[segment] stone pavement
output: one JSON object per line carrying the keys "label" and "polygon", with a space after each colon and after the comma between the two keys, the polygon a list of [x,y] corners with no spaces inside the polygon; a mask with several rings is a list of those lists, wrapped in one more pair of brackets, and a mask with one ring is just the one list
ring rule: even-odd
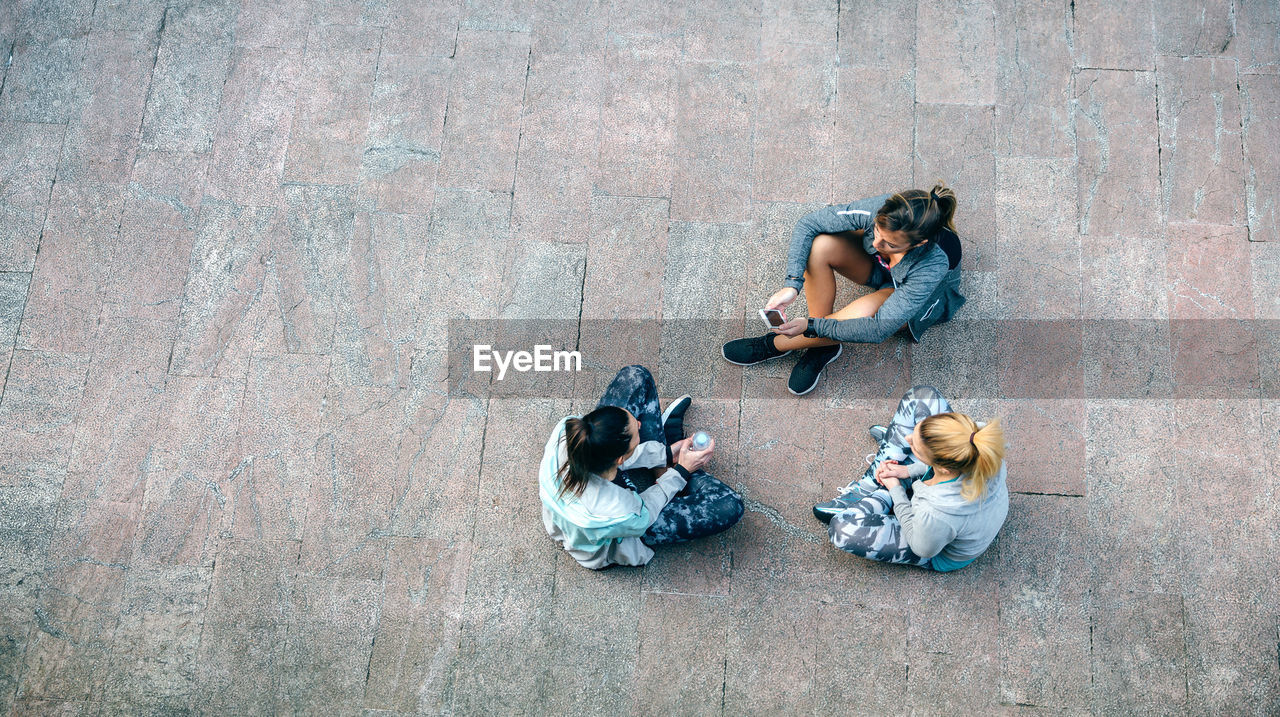
{"label": "stone pavement", "polygon": [[[1274,0],[940,0],[719,0],[5,0],[0,10],[0,276],[0,709],[16,714],[855,713],[1276,714],[1280,709],[1276,608],[1280,332],[1266,329],[1280,316],[1280,5]],[[582,571],[541,533],[535,463],[552,422],[592,400],[589,380],[569,395],[485,398],[445,383],[446,318],[721,319],[735,336],[756,329],[755,309],[779,284],[791,223],[814,206],[943,180],[958,191],[969,305],[915,346],[898,337],[841,358],[815,393],[797,400],[783,390],[789,364],[740,370],[718,360],[719,335],[667,336],[655,363],[665,395],[688,389],[699,398],[688,419],[720,438],[714,471],[747,496],[743,523],[717,539],[664,551],[644,570]],[[933,382],[975,416],[1004,418],[1010,440],[1011,517],[995,546],[971,567],[949,576],[863,563],[830,549],[808,508],[850,478],[872,447],[864,432],[911,382]]]}

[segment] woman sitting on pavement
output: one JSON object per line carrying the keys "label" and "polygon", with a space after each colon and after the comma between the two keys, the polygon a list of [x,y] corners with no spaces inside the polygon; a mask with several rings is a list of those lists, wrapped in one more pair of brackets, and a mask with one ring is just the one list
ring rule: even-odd
{"label": "woman sitting on pavement", "polygon": [[829,524],[829,536],[835,547],[871,560],[914,565],[944,572],[963,568],[982,554],[996,537],[1008,513],[1008,496],[1004,463],[1005,443],[998,422],[978,423],[963,413],[952,412],[948,403],[933,387],[924,386],[912,388],[902,400],[889,426],[872,426],[872,434],[880,443],[880,450],[867,460],[871,464],[860,480],[849,485],[839,498],[814,506],[815,516]]}
{"label": "woman sitting on pavement", "polygon": [[[788,387],[791,393],[802,396],[815,388],[825,367],[841,355],[841,342],[881,343],[904,327],[916,342],[929,326],[950,319],[966,300],[959,292],[961,247],[952,222],[958,201],[950,189],[939,183],[929,191],[914,189],[817,210],[800,218],[793,231],[784,286],[769,299],[764,308],[781,310],[792,304],[804,288],[810,318],[794,318],[762,336],[732,340],[724,345],[721,352],[728,362],[746,366],[784,356],[795,350],[805,350],[789,376]],[[835,312],[836,273],[874,290]]]}
{"label": "woman sitting on pavement", "polygon": [[641,366],[630,366],[619,371],[595,409],[582,417],[568,417],[557,423],[544,450],[539,477],[544,524],[549,534],[585,568],[601,569],[616,565],[643,566],[655,555],[651,547],[688,541],[727,530],[743,516],[743,502],[736,492],[701,469],[714,453],[714,440],[703,450],[692,450],[689,439],[683,439],[683,416],[692,401],[687,395],[679,398],[660,414],[657,388],[649,371]]}

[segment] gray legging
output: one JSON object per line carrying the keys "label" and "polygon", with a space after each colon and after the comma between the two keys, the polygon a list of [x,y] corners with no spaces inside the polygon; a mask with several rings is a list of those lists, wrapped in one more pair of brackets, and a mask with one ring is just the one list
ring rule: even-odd
{"label": "gray legging", "polygon": [[[739,521],[744,511],[742,498],[729,487],[706,472],[699,470],[692,473],[688,486],[668,503],[641,539],[646,545],[653,546],[684,542],[724,531]],[[640,441],[664,441],[657,389],[651,373],[643,366],[633,365],[621,369],[606,390],[597,406],[618,406],[630,411],[640,423]],[[650,469],[632,469],[618,472],[615,482],[638,493],[653,482]]]}
{"label": "gray legging", "polygon": [[847,487],[845,495],[860,494],[865,496],[851,507],[833,517],[829,524],[829,536],[835,547],[871,560],[930,567],[930,558],[922,558],[914,553],[907,544],[897,517],[891,513],[893,500],[889,492],[874,480],[877,467],[885,460],[907,461],[912,454],[907,439],[918,423],[928,416],[951,411],[950,405],[934,387],[918,386],[909,390],[900,402],[879,450],[861,479]]}

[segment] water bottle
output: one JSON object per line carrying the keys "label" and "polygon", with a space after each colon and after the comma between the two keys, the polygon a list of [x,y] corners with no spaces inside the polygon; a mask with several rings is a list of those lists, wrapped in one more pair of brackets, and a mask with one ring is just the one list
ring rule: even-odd
{"label": "water bottle", "polygon": [[704,451],[710,444],[711,438],[706,432],[698,431],[693,437],[691,444],[691,449],[695,451]]}

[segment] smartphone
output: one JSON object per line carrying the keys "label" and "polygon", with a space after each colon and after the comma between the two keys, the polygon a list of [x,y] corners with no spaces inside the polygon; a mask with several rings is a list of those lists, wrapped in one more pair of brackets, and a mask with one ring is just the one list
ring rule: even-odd
{"label": "smartphone", "polygon": [[787,322],[786,318],[781,311],[777,309],[760,309],[760,316],[769,328],[777,328]]}

